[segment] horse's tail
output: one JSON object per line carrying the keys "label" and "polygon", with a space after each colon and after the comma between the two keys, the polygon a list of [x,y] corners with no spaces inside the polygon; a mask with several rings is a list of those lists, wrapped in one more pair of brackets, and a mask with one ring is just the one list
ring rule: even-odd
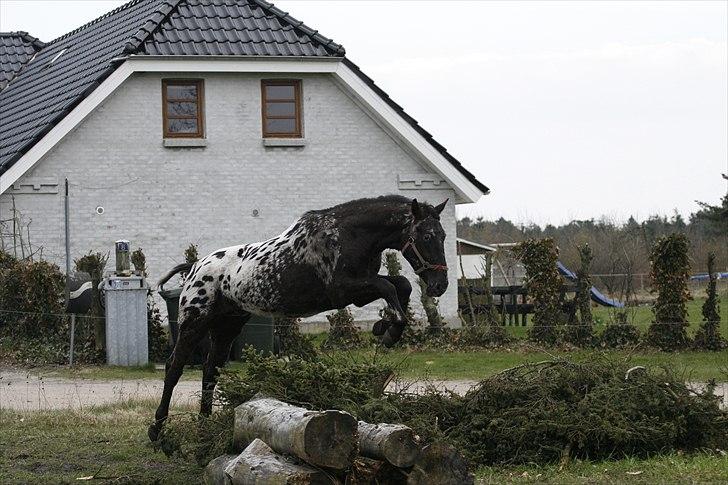
{"label": "horse's tail", "polygon": [[188,272],[192,267],[195,263],[181,263],[173,268],[164,276],[158,281],[157,286],[160,287],[170,279],[176,274],[182,272]]}

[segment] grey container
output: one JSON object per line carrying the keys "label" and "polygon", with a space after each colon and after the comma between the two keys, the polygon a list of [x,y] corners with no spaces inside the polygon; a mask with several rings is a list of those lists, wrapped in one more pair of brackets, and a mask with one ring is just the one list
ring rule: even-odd
{"label": "grey container", "polygon": [[127,366],[142,366],[148,364],[148,340],[147,297],[149,288],[144,278],[137,276],[110,276],[101,282],[105,296],[106,318],[106,345],[107,361],[108,365]]}

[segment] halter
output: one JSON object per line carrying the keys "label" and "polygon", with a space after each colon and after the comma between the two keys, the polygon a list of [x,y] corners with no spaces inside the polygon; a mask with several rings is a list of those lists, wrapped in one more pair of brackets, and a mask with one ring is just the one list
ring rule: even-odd
{"label": "halter", "polygon": [[419,251],[416,246],[414,237],[410,235],[407,241],[401,249],[402,255],[408,248],[412,248],[419,261],[422,266],[418,269],[415,270],[415,274],[419,275],[421,273],[429,269],[437,271],[447,271],[448,269],[447,265],[437,264],[433,264],[424,259],[424,258]]}

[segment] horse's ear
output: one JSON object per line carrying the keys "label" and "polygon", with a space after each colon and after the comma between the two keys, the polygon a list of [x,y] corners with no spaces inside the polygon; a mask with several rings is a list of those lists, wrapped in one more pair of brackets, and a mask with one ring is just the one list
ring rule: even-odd
{"label": "horse's ear", "polygon": [[449,198],[448,197],[445,201],[438,205],[434,207],[434,210],[439,214],[441,214],[444,209],[446,205],[449,200]]}
{"label": "horse's ear", "polygon": [[411,206],[412,214],[414,215],[414,219],[416,220],[420,220],[424,219],[424,215],[420,206],[416,198],[412,200]]}

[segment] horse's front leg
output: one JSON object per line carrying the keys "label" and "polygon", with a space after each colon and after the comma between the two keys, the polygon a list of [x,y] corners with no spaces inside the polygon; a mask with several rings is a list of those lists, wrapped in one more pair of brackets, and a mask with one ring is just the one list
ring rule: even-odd
{"label": "horse's front leg", "polygon": [[396,286],[386,278],[376,276],[361,278],[341,278],[333,283],[334,292],[332,300],[337,303],[337,307],[343,307],[350,303],[360,306],[368,304],[380,298],[384,299],[395,315],[395,320],[384,334],[382,341],[385,346],[391,346],[400,339],[406,322],[406,315],[399,298]]}
{"label": "horse's front leg", "polygon": [[[409,281],[406,277],[399,275],[396,276],[382,275],[377,276],[386,280],[393,284],[395,287],[399,303],[405,313],[405,320],[412,290],[412,287]],[[390,318],[385,317],[374,324],[372,332],[375,336],[382,336],[393,323]]]}

